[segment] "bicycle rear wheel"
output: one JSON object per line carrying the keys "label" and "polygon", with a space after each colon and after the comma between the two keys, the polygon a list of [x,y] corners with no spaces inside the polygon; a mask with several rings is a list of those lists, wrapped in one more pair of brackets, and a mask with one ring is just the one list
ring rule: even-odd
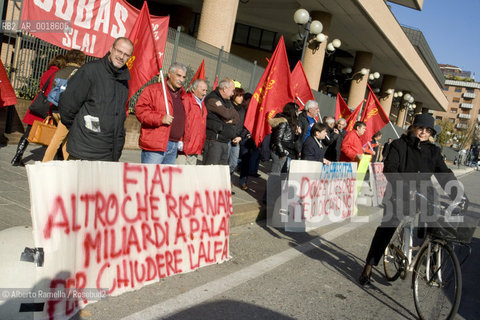
{"label": "bicycle rear wheel", "polygon": [[403,240],[404,236],[403,229],[403,223],[396,230],[390,242],[385,251],[383,259],[384,268],[385,276],[388,281],[394,281],[398,279],[398,278],[404,270],[405,267],[403,261],[403,257],[399,254],[399,250],[401,253],[403,246]]}
{"label": "bicycle rear wheel", "polygon": [[457,313],[461,299],[462,283],[462,278],[460,266],[458,259],[449,245],[433,240],[430,245],[423,248],[416,263],[412,277],[412,283],[415,305],[417,312],[421,319],[453,319]]}

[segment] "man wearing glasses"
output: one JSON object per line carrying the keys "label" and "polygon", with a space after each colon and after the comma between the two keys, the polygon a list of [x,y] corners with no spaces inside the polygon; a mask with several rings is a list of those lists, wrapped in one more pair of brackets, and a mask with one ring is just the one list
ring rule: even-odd
{"label": "man wearing glasses", "polygon": [[61,95],[58,106],[63,124],[69,129],[67,148],[70,160],[87,160],[118,161],[121,155],[125,140],[125,131],[124,124],[126,117],[126,112],[125,108],[128,97],[128,81],[130,77],[129,70],[125,65],[131,56],[134,48],[132,43],[129,39],[122,37],[116,39],[108,53],[101,59],[93,61],[84,65],[69,79],[67,88]]}

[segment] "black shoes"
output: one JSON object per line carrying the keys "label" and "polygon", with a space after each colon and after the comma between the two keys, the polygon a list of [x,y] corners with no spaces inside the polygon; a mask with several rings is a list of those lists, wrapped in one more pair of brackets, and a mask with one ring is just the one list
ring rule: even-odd
{"label": "black shoes", "polygon": [[18,145],[15,156],[13,158],[11,161],[11,165],[14,166],[25,166],[25,165],[22,159],[23,154],[25,151],[29,143],[27,139],[24,137],[22,137]]}
{"label": "black shoes", "polygon": [[249,176],[257,178],[261,177],[261,175],[257,173],[253,173],[255,174],[249,174]]}
{"label": "black shoes", "polygon": [[359,278],[358,280],[361,286],[365,286],[371,284],[370,275],[366,275],[362,273]]}
{"label": "black shoes", "polygon": [[372,265],[366,264],[358,280],[361,286],[365,286],[371,284],[371,279]]}

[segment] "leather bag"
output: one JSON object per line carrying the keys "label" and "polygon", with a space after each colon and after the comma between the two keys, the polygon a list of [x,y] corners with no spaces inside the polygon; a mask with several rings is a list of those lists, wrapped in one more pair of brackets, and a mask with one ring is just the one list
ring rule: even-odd
{"label": "leather bag", "polygon": [[38,117],[44,118],[47,116],[51,105],[47,98],[48,97],[44,94],[49,85],[54,75],[54,73],[47,81],[37,95],[29,107],[30,112],[35,115],[40,116]]}
{"label": "leather bag", "polygon": [[55,133],[57,127],[56,126],[53,119],[49,116],[48,116],[42,121],[35,120],[33,124],[27,140],[32,143],[44,145],[49,145]]}

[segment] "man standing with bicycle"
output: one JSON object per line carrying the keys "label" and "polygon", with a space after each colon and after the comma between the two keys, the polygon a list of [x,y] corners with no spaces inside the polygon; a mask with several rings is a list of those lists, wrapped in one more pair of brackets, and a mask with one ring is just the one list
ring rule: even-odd
{"label": "man standing with bicycle", "polygon": [[[448,193],[445,187],[449,181],[456,181],[454,174],[446,165],[441,154],[440,148],[431,143],[430,139],[440,132],[441,128],[434,125],[434,118],[429,114],[420,114],[415,117],[413,124],[406,133],[391,143],[390,149],[384,163],[384,173],[388,181],[391,194],[387,199],[387,191],[384,200],[384,217],[381,224],[377,229],[374,236],[366,260],[366,264],[358,280],[362,286],[370,283],[372,267],[378,265],[381,258],[404,214],[409,214],[410,204],[409,197],[412,187],[418,189],[426,182],[430,182],[431,175],[435,175],[442,188]],[[454,200],[457,192],[456,188],[452,188],[449,196]]]}

